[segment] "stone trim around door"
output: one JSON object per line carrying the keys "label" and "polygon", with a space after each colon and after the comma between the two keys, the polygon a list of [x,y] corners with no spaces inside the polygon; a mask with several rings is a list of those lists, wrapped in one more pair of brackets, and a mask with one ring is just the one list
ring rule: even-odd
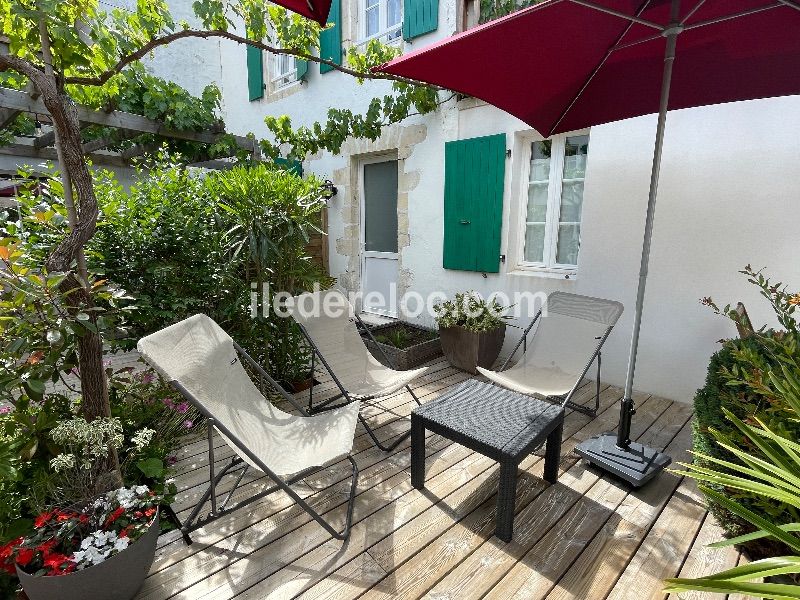
{"label": "stone trim around door", "polygon": [[356,293],[361,289],[360,272],[360,229],[359,160],[376,155],[386,155],[388,160],[398,160],[398,199],[397,203],[398,217],[398,299],[409,290],[413,276],[411,270],[403,268],[403,251],[411,242],[408,213],[408,196],[417,186],[420,180],[420,170],[406,170],[406,159],[411,156],[416,145],[424,141],[427,136],[427,127],[423,125],[402,126],[393,125],[384,129],[380,138],[374,142],[362,139],[350,139],[342,146],[341,155],[348,157],[346,166],[333,172],[333,182],[340,190],[344,190],[342,206],[340,211],[343,229],[341,236],[335,240],[335,253],[348,258],[345,273],[332,273],[346,292]]}

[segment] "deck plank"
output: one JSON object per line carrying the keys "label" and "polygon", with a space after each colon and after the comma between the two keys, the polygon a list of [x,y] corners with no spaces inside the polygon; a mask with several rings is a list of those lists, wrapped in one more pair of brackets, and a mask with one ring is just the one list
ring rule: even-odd
{"label": "deck plank", "polygon": [[[527,554],[535,569],[520,568],[515,575],[525,579],[524,593],[521,597],[542,597],[567,569],[629,492],[626,485],[600,477],[601,473],[579,462],[559,479],[559,484],[547,490],[549,497],[543,497],[520,513],[516,519],[522,524],[516,528],[514,539],[509,544],[492,538],[441,581],[431,590],[430,595],[439,594],[466,600],[483,597],[490,589],[505,579],[506,574]],[[669,402],[654,397],[640,406],[632,435],[633,439],[660,448],[668,445],[688,417],[678,418]],[[515,577],[510,577],[501,594],[510,595]],[[549,520],[541,516],[553,513]],[[662,424],[673,424],[665,429]]]}
{"label": "deck plank", "polygon": [[[711,514],[707,513],[678,576],[684,578],[695,578],[710,575],[736,566],[739,560],[739,552],[731,546],[717,549],[708,547],[708,545],[724,539],[723,531]],[[725,600],[726,594],[707,593],[691,591],[668,595],[669,600]]]}
{"label": "deck plank", "polygon": [[[613,515],[560,580],[555,588],[547,597],[561,600],[590,598],[605,598],[614,588],[618,579],[638,549],[652,524],[656,522],[666,504],[682,479],[670,473],[662,473],[647,485],[628,494]],[[687,423],[679,432],[670,450],[674,458],[682,459],[690,444],[691,430]]]}
{"label": "deck plank", "polygon": [[[690,484],[666,472],[641,490],[633,490],[581,462],[571,451],[578,442],[616,426],[620,389],[603,384],[600,413],[594,420],[574,411],[567,416],[558,485],[542,482],[543,459],[535,454],[523,461],[516,508],[515,539],[507,545],[493,537],[497,470],[495,462],[428,431],[426,491],[415,490],[410,484],[409,439],[389,454],[377,450],[359,426],[352,453],[361,470],[351,538],[345,544],[335,540],[280,491],[195,532],[196,543],[187,547],[175,531],[160,537],[157,558],[137,599],[263,599],[346,600],[361,598],[452,600],[562,598],[606,598],[661,597],[662,576],[698,576],[739,562],[738,552],[704,548],[720,534]],[[682,460],[689,445],[690,406],[637,393],[638,408],[633,436]],[[347,471],[343,461],[298,484],[297,492],[334,524],[342,523],[346,504]],[[205,436],[191,439],[177,452],[176,479],[181,492],[173,508],[184,517],[204,488],[209,473]],[[407,431],[409,414],[416,404],[404,390],[362,409],[381,440],[390,440]],[[430,363],[430,370],[412,387],[424,403],[437,397],[451,386],[470,377],[440,358]],[[318,373],[315,400],[333,396],[337,387],[326,373]],[[234,455],[221,439],[215,439],[215,466],[221,467]],[[254,473],[250,484],[233,494],[241,499],[268,482]],[[587,380],[576,396],[583,403],[592,402],[593,384]],[[307,392],[295,395],[302,402],[307,401]]]}
{"label": "deck plank", "polygon": [[[373,591],[366,594],[364,598],[413,598],[421,596],[459,564],[467,561],[471,554],[493,536],[495,523],[496,491],[496,487],[489,489],[488,498],[466,518],[453,525],[445,522],[444,526],[449,526],[445,534],[427,545],[407,562],[403,564]],[[560,485],[548,485],[542,479],[543,461],[538,461],[533,465],[524,469],[527,473],[521,477],[515,507],[518,521],[538,530],[546,531],[557,524],[563,515],[591,486],[591,475],[581,476],[584,470],[575,457],[569,455],[579,439],[605,430],[613,420],[615,411],[611,408],[580,429],[581,436],[573,435],[564,440],[562,451],[567,455],[560,467],[567,470],[559,476]],[[524,483],[532,484],[534,493],[525,493]],[[373,549],[369,552],[387,570],[387,566],[378,559]],[[612,388],[614,398],[619,397],[619,390]],[[664,411],[664,406],[653,412],[657,415]],[[452,597],[461,598],[459,588]],[[399,563],[403,556],[394,559]]]}

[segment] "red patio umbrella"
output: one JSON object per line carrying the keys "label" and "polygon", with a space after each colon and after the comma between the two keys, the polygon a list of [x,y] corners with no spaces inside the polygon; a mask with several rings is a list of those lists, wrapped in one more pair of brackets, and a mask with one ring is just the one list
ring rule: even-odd
{"label": "red patio umbrella", "polygon": [[324,27],[327,21],[331,4],[331,0],[271,0],[271,1],[292,11],[317,22]]}
{"label": "red patio umbrella", "polygon": [[634,404],[631,400],[667,111],[719,103],[800,94],[800,0],[690,0],[682,3],[678,0],[548,0],[395,59],[378,70],[425,82],[483,99],[530,124],[545,137],[618,120],[658,112],[658,121],[629,361],[618,431],[585,441],[576,448],[583,457],[639,487],[671,461],[663,454],[629,440]]}

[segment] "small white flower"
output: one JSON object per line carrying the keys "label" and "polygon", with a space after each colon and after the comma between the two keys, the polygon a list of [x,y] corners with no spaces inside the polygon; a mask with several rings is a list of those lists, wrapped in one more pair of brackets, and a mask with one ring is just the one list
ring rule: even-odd
{"label": "small white flower", "polygon": [[133,489],[138,496],[143,496],[149,492],[149,488],[147,486],[143,485],[138,485],[140,486],[135,486]]}
{"label": "small white flower", "polygon": [[115,551],[120,552],[126,549],[130,542],[129,538],[125,537],[117,539],[114,543],[113,548]]}
{"label": "small white flower", "polygon": [[108,555],[108,553],[105,553],[99,549],[92,546],[90,546],[85,553],[84,559],[88,564],[93,565],[99,564],[103,562]]}
{"label": "small white flower", "polygon": [[150,444],[151,441],[156,432],[155,430],[148,428],[143,428],[135,433],[132,437],[131,441],[137,451],[140,451]]}

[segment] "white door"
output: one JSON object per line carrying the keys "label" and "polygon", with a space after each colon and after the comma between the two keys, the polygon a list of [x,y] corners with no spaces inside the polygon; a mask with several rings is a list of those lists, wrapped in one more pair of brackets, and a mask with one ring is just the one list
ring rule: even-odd
{"label": "white door", "polygon": [[397,217],[398,165],[397,160],[388,160],[384,157],[363,160],[360,165],[361,217],[361,265],[362,311],[393,317],[397,315],[397,306],[396,289],[398,273],[398,240]]}

